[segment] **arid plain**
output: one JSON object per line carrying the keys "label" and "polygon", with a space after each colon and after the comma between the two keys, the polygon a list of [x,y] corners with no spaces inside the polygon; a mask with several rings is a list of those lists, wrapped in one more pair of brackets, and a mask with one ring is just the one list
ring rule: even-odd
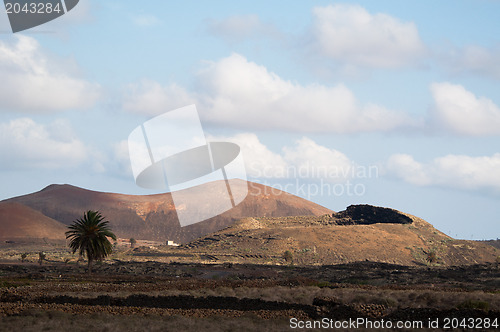
{"label": "arid plain", "polygon": [[[27,331],[52,330],[96,330],[107,331],[142,330],[283,331],[290,330],[290,319],[315,320],[326,318],[335,320],[362,319],[397,321],[424,321],[449,318],[469,318],[493,321],[500,316],[500,251],[491,243],[452,239],[420,218],[393,209],[354,204],[343,211],[335,212],[289,194],[269,191],[265,187],[254,184],[247,199],[233,211],[200,225],[174,231],[161,238],[161,220],[168,217],[168,195],[132,196],[93,192],[70,186],[50,186],[40,192],[0,202],[0,327],[5,330],[20,329]],[[94,266],[92,275],[87,274],[86,263],[70,252],[63,233],[74,216],[90,208],[97,208],[107,217],[119,237],[110,256]],[[137,221],[145,225],[141,232],[134,232]]]}

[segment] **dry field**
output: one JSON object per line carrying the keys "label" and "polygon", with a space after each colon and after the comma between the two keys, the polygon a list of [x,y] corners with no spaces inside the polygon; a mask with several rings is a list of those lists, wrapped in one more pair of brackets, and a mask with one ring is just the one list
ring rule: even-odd
{"label": "dry field", "polygon": [[[433,266],[404,266],[384,263],[364,262],[320,266],[291,264],[282,260],[279,264],[211,263],[185,263],[173,261],[175,257],[169,257],[170,263],[156,261],[165,258],[152,251],[150,257],[144,246],[135,251],[123,242],[110,259],[95,266],[93,275],[87,275],[85,262],[78,262],[62,244],[39,243],[35,244],[5,243],[0,246],[0,330],[47,331],[204,331],[291,331],[289,319],[313,320],[326,317],[336,320],[363,318],[377,320],[421,320],[470,317],[495,319],[500,317],[500,267],[495,263],[455,267]],[[46,260],[39,264],[37,252],[41,249],[46,253]],[[22,263],[20,255],[24,252],[29,253]]]}

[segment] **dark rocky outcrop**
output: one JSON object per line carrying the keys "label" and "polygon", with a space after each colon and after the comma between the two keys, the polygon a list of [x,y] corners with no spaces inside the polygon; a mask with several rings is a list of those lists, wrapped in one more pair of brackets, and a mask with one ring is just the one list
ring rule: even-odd
{"label": "dark rocky outcrop", "polygon": [[338,225],[368,225],[378,223],[407,224],[413,223],[412,219],[398,211],[390,208],[379,207],[370,205],[351,205],[345,210],[331,215],[335,218]]}

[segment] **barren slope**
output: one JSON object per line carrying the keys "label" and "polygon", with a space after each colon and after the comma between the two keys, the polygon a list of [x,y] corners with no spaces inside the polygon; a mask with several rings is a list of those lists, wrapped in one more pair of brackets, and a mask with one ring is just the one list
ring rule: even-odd
{"label": "barren slope", "polygon": [[[242,261],[253,260],[264,263],[284,263],[283,253],[288,250],[292,253],[294,262],[300,264],[334,264],[368,260],[406,265],[425,264],[456,265],[494,262],[500,251],[486,244],[463,240],[454,240],[420,218],[394,210],[367,206],[354,206],[372,216],[358,217],[355,212],[349,217],[349,209],[336,214],[317,217],[312,216],[271,218],[246,218],[225,229],[183,246],[187,252],[198,253],[217,261]],[[429,262],[429,255],[433,251],[435,255],[435,261]]]}
{"label": "barren slope", "polygon": [[[226,227],[235,221],[245,217],[309,215],[320,215],[333,212],[331,210],[296,196],[258,184],[239,180],[231,180],[238,181],[237,186],[248,186],[249,193],[246,199],[234,208],[220,215],[199,223],[181,228],[178,222],[174,205],[170,193],[153,195],[129,195],[91,191],[69,185],[51,185],[38,192],[9,199],[7,202],[17,202],[38,211],[47,216],[67,225],[76,219],[81,217],[86,210],[98,210],[108,219],[113,230],[118,237],[125,238],[133,237],[138,240],[152,240],[159,241],[172,240],[183,243]],[[218,204],[218,186],[209,183],[204,185],[201,191],[214,198],[210,205]]]}
{"label": "barren slope", "polygon": [[16,203],[0,202],[0,239],[5,240],[32,239],[40,239],[44,238],[49,239],[57,239],[64,240],[67,227],[61,223],[46,216],[41,213],[26,206]]}

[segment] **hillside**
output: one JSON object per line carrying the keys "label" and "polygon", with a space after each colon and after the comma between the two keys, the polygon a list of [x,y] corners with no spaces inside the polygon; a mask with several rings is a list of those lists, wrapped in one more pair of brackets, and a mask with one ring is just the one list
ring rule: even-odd
{"label": "hillside", "polygon": [[[180,227],[170,193],[144,196],[98,192],[67,185],[52,185],[38,192],[0,202],[0,238],[14,238],[22,236],[33,238],[64,238],[65,227],[89,209],[99,210],[109,221],[117,237],[164,242],[169,239],[185,245],[177,248],[164,248],[154,255],[168,261],[173,260],[225,262],[244,262],[290,264],[283,259],[284,251],[289,251],[295,264],[338,264],[365,260],[406,265],[432,264],[443,265],[459,265],[492,262],[500,255],[500,251],[489,244],[474,241],[454,240],[420,218],[393,209],[366,205],[354,205],[338,213],[293,195],[258,184],[239,181],[238,186],[248,186],[249,193],[246,199],[234,208],[218,216],[190,226]],[[202,187],[201,194],[208,193],[216,198],[218,194],[210,182]],[[218,204],[218,199],[213,199],[213,205]]]}
{"label": "hillside", "polygon": [[0,202],[0,239],[5,241],[9,240],[30,239],[51,239],[65,240],[64,232],[68,230],[66,226],[59,222],[46,216],[41,213],[26,206],[16,203]]}
{"label": "hillside", "polygon": [[[83,215],[84,211],[91,210],[98,210],[108,219],[113,230],[118,237],[125,238],[133,237],[138,240],[146,240],[161,241],[172,240],[178,243],[185,243],[228,226],[235,221],[245,217],[272,217],[302,215],[321,215],[333,212],[328,209],[316,204],[288,193],[255,183],[238,180],[233,180],[237,186],[248,186],[248,195],[245,200],[234,208],[222,214],[199,223],[184,227],[180,227],[173,202],[170,193],[151,195],[127,195],[92,191],[69,185],[51,185],[38,192],[9,199],[2,202],[14,202],[24,205],[66,225]],[[200,186],[201,193],[209,193],[214,199],[210,205],[218,204],[216,188],[221,188],[211,183]]]}
{"label": "hillside", "polygon": [[478,241],[478,242],[487,244],[492,246],[498,249],[500,249],[500,240],[498,239],[494,240],[488,240]]}
{"label": "hillside", "polygon": [[273,218],[246,218],[222,230],[181,247],[177,250],[179,254],[183,252],[221,262],[252,261],[256,263],[286,263],[283,258],[284,251],[290,251],[296,264],[334,264],[368,260],[369,261],[409,265],[433,264],[440,265],[464,265],[489,262],[494,262],[500,251],[486,244],[473,241],[455,240],[434,228],[432,225],[417,217],[391,209],[366,205],[349,206],[346,211],[320,216],[283,217]]}

